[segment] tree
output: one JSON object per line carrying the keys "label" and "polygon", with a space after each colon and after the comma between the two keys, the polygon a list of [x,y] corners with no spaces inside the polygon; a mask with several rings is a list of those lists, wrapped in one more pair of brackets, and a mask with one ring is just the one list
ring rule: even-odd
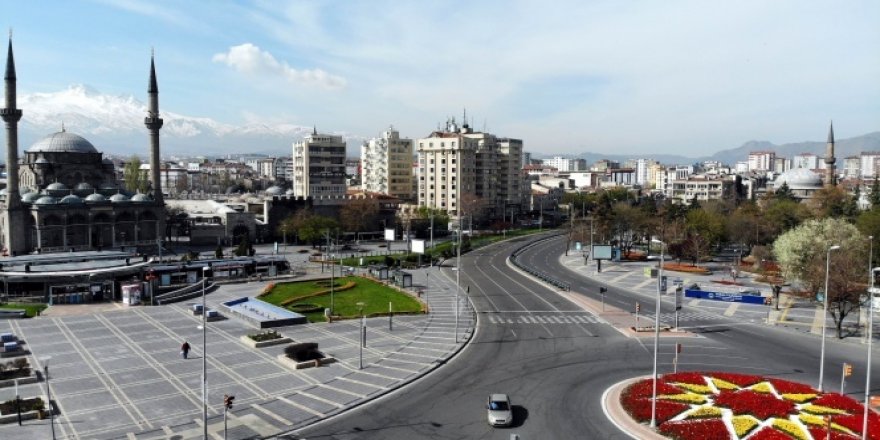
{"label": "tree", "polygon": [[127,191],[133,192],[148,193],[150,183],[146,172],[140,169],[142,163],[139,157],[134,154],[125,165],[124,168],[124,184]]}
{"label": "tree", "polygon": [[[838,338],[842,338],[842,323],[846,316],[859,308],[864,282],[868,243],[856,227],[841,218],[826,218],[810,220],[778,237],[773,246],[773,252],[786,278],[799,280],[807,288],[811,295],[825,285],[827,264],[831,269],[827,271],[829,288],[825,293],[828,297],[829,310],[836,326]],[[832,245],[839,245],[841,250],[828,252]]]}
{"label": "tree", "polygon": [[372,198],[358,198],[349,200],[341,207],[340,214],[340,221],[342,228],[346,231],[358,233],[364,230],[375,222],[375,218],[379,211],[379,206],[377,201]]}
{"label": "tree", "polygon": [[820,218],[828,218],[826,217],[854,219],[858,212],[857,205],[842,187],[836,186],[822,188],[816,191],[810,201],[810,206],[815,217]]}
{"label": "tree", "polygon": [[764,221],[759,223],[759,229],[763,229],[756,232],[756,244],[761,243],[766,243],[781,234],[797,226],[810,217],[810,210],[804,205],[795,201],[787,200],[770,200],[764,211],[763,217]]}
{"label": "tree", "polygon": [[188,215],[184,209],[180,206],[174,205],[166,205],[165,208],[166,224],[165,233],[166,241],[171,241],[172,234],[178,237],[178,242],[180,235],[187,235],[187,223]]}
{"label": "tree", "polygon": [[795,197],[787,183],[788,182],[784,182],[774,193],[774,198],[777,200],[783,200],[796,201]]}
{"label": "tree", "polygon": [[686,239],[684,245],[684,256],[689,256],[695,263],[698,262],[710,254],[713,247],[721,241],[724,233],[724,221],[722,216],[716,212],[706,209],[700,208],[688,212],[686,222]]}
{"label": "tree", "polygon": [[250,243],[248,235],[243,234],[240,241],[234,252],[236,256],[248,256],[252,255],[253,248]]}
{"label": "tree", "polygon": [[880,179],[876,174],[872,185],[871,190],[868,196],[872,208],[880,208]]}
{"label": "tree", "polygon": [[318,245],[328,232],[333,236],[339,230],[339,223],[333,218],[312,214],[306,210],[302,210],[296,214],[304,213],[304,217],[297,217],[297,234],[299,239],[308,243],[315,247]]}
{"label": "tree", "polygon": [[291,215],[284,219],[280,222],[277,228],[277,233],[281,235],[284,243],[286,245],[288,236],[292,236],[296,233],[297,227],[297,220],[295,215]]}
{"label": "tree", "polygon": [[634,244],[642,238],[646,233],[649,224],[647,214],[640,209],[632,206],[627,202],[618,202],[613,206],[612,211],[613,215],[612,219],[613,223],[614,236],[617,240],[619,247],[624,254],[628,256]]}

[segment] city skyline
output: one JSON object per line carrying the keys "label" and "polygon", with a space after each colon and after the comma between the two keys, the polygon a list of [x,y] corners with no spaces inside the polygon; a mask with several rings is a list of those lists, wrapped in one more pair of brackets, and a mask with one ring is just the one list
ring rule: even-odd
{"label": "city skyline", "polygon": [[[880,44],[880,32],[868,20],[879,7],[867,1],[841,8],[830,2],[717,5],[688,2],[653,4],[572,3],[541,11],[534,3],[438,4],[403,5],[379,2],[349,4],[309,3],[223,3],[221,7],[126,0],[32,5],[19,5],[9,12],[7,24],[13,28],[22,103],[39,94],[58,94],[73,84],[88,84],[107,96],[130,95],[145,103],[145,86],[141,72],[153,46],[163,87],[163,107],[167,112],[208,119],[235,127],[255,123],[310,127],[318,125],[319,131],[371,138],[392,124],[406,137],[425,136],[448,117],[460,118],[465,107],[473,128],[524,139],[527,152],[532,145],[559,154],[627,152],[636,156],[661,152],[694,157],[737,146],[752,138],[784,143],[821,138],[822,127],[832,118],[840,138],[877,131],[879,89],[875,81],[880,65],[870,49]],[[24,111],[23,124],[40,111],[35,100]]]}

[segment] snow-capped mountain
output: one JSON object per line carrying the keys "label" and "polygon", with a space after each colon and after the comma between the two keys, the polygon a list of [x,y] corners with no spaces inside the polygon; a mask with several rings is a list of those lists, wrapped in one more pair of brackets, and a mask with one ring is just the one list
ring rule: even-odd
{"label": "snow-capped mountain", "polygon": [[[116,96],[103,94],[87,85],[74,85],[61,92],[24,94],[19,96],[18,105],[24,113],[20,126],[20,148],[24,150],[41,138],[60,130],[62,123],[68,131],[81,135],[94,144],[99,151],[120,155],[147,154],[148,137],[143,121],[146,114],[147,105],[132,96]],[[313,128],[289,124],[268,124],[254,123],[238,126],[221,123],[209,118],[188,116],[168,111],[161,111],[164,124],[162,131],[162,155],[181,154],[220,155],[245,151],[277,155],[290,155],[292,142],[311,132]]]}

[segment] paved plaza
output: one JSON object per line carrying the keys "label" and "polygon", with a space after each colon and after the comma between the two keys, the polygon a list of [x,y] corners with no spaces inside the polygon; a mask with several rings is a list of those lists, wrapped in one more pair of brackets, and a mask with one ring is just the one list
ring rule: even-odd
{"label": "paved plaza", "polygon": [[[320,351],[337,359],[337,363],[301,370],[288,369],[275,358],[283,352],[283,345],[254,350],[240,341],[240,336],[257,332],[255,327],[234,317],[207,323],[209,431],[212,438],[223,438],[223,395],[235,395],[235,405],[228,415],[229,440],[278,434],[339,412],[385,393],[431,371],[459,350],[475,325],[475,317],[463,300],[459,320],[455,323],[454,280],[436,268],[412,271],[415,287],[424,288],[427,270],[432,272],[426,294],[432,314],[393,317],[393,330],[389,330],[388,317],[367,319],[367,347],[363,349],[363,370],[359,369],[359,320],[281,327],[279,332],[297,342],[318,342]],[[191,314],[189,301],[166,306],[118,308],[85,314],[51,313],[36,319],[0,321],[0,332],[13,332],[26,343],[31,364],[41,370],[45,364],[42,358],[50,355],[48,362],[52,398],[58,407],[54,426],[57,439],[181,439],[202,437],[201,396],[203,347],[200,317]],[[20,427],[16,424],[0,425],[0,439],[30,439],[51,438],[49,420],[28,420]],[[226,285],[207,295],[208,308],[222,311],[219,302],[260,293],[267,282]],[[46,383],[19,386],[21,397],[46,396]],[[181,357],[180,346],[185,339],[192,347],[188,360]],[[0,400],[13,399],[14,387],[0,388]],[[459,343],[453,339],[457,328]]]}

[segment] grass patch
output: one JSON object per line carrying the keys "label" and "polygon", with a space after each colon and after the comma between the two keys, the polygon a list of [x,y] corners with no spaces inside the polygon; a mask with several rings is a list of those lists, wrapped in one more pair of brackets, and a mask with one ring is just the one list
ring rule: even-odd
{"label": "grass patch", "polygon": [[[350,276],[336,279],[336,285],[340,287],[352,283],[356,284],[351,289],[334,293],[334,315],[344,318],[355,318],[361,316],[357,303],[364,302],[363,312],[366,316],[387,314],[389,301],[391,302],[393,311],[397,313],[402,312],[412,313],[422,311],[421,303],[412,297],[375,281],[355,276]],[[293,311],[302,310],[310,322],[324,322],[323,308],[330,308],[330,294],[326,293],[315,296],[316,293],[327,290],[328,280],[317,280],[292,283],[279,283],[268,293],[260,297],[261,300],[277,305],[290,301],[286,308]]]}
{"label": "grass patch", "polygon": [[41,312],[48,307],[44,304],[36,304],[14,303],[7,303],[3,304],[0,304],[0,309],[22,309],[26,311],[26,316],[29,318],[37,316],[38,311]]}

